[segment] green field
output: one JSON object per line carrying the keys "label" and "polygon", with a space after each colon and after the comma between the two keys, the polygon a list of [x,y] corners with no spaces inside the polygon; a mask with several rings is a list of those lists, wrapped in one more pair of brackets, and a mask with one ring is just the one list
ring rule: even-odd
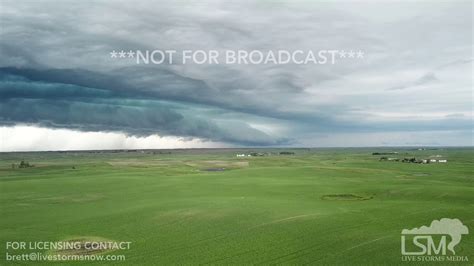
{"label": "green field", "polygon": [[[129,265],[210,264],[339,264],[352,265],[411,264],[401,260],[400,235],[402,229],[429,226],[432,220],[444,218],[458,218],[471,230],[456,247],[456,255],[468,256],[470,265],[474,264],[474,148],[444,148],[420,150],[407,148],[355,149],[293,149],[294,155],[279,155],[279,149],[217,150],[177,150],[161,151],[4,153],[0,154],[1,265],[7,264],[5,254],[7,241],[61,241],[69,239],[95,237],[118,241],[132,241],[131,249],[108,252],[126,255],[126,260],[120,263]],[[395,151],[399,153],[388,157],[408,157],[427,158],[438,155],[448,160],[448,163],[419,164],[383,161],[371,152],[382,152]],[[235,157],[239,153],[248,153],[253,151],[270,153],[259,157]],[[18,164],[22,160],[27,161],[35,167],[12,169],[12,163]],[[11,254],[22,254],[19,250]],[[120,262],[107,262],[111,265]]]}

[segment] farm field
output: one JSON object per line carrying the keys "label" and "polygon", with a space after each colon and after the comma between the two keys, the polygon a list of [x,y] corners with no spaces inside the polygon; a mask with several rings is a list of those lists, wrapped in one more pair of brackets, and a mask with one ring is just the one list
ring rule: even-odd
{"label": "farm field", "polygon": [[[1,265],[5,262],[6,241],[62,241],[73,239],[105,239],[131,242],[129,249],[108,251],[108,253],[125,255],[126,261],[102,263],[128,265],[241,264],[383,265],[405,265],[411,263],[401,260],[400,231],[430,224],[434,219],[457,218],[471,230],[456,247],[456,255],[468,256],[470,262],[456,262],[461,265],[474,263],[474,148],[437,148],[420,150],[413,148],[330,148],[324,149],[225,149],[59,152],[0,153],[0,241],[2,250]],[[448,163],[419,164],[378,160],[383,156],[399,158],[444,158]],[[34,167],[17,168],[23,159]],[[260,153],[264,156],[235,156],[252,152]],[[375,152],[382,153],[398,152],[390,155],[371,155]],[[280,154],[283,150],[295,154]]]}

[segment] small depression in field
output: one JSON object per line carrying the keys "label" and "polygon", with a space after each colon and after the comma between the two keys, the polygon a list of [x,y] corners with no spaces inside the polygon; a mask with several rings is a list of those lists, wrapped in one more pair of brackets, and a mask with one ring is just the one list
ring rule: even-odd
{"label": "small depression in field", "polygon": [[430,174],[426,173],[416,173],[411,175],[416,176],[420,176],[421,177],[426,176],[430,176]]}
{"label": "small depression in field", "polygon": [[365,196],[354,194],[326,194],[328,195],[323,195],[321,198],[324,200],[337,201],[358,201],[369,200],[373,198],[373,196]]}
{"label": "small depression in field", "polygon": [[224,171],[227,169],[225,168],[204,168],[206,169],[202,169],[201,171],[216,172]]}
{"label": "small depression in field", "polygon": [[96,237],[78,237],[72,239],[62,240],[63,245],[61,249],[53,249],[49,251],[53,254],[64,255],[92,255],[104,253],[115,250],[114,244],[116,242],[108,239]]}

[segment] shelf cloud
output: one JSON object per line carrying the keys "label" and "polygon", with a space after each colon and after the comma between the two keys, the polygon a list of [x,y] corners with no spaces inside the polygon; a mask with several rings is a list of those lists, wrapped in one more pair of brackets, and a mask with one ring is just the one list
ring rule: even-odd
{"label": "shelf cloud", "polygon": [[[100,2],[47,1],[39,3],[7,1],[0,3],[0,127],[12,130],[25,125],[38,128],[70,130],[71,134],[110,133],[136,138],[155,136],[185,140],[190,147],[199,142],[225,146],[338,146],[342,144],[353,146],[404,145],[408,143],[435,143],[439,145],[472,145],[472,3],[457,1],[450,3],[385,3],[367,2],[313,3],[308,1],[268,3],[229,3],[217,1],[197,3],[139,1],[133,4],[122,1]],[[359,60],[340,59],[337,64],[309,65],[241,64],[237,65],[213,64],[182,64],[136,65],[133,60],[115,60],[109,55],[112,50],[134,51],[147,49],[258,50],[319,50],[323,49],[364,51],[364,58]],[[15,150],[15,144],[10,143],[1,150]],[[64,148],[60,142],[56,149]]]}

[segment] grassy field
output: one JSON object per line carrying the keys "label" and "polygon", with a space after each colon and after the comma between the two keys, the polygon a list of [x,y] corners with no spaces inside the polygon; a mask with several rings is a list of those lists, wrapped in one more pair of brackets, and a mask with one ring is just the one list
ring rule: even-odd
{"label": "grassy field", "polygon": [[[131,152],[0,153],[0,214],[2,255],[0,265],[5,265],[6,241],[61,241],[66,239],[99,237],[116,241],[132,241],[130,249],[110,252],[126,255],[126,261],[120,263],[131,265],[156,264],[348,264],[352,265],[411,264],[401,260],[400,235],[402,229],[430,225],[432,220],[443,218],[459,218],[470,230],[471,235],[464,235],[460,244],[456,248],[456,255],[468,256],[470,265],[474,264],[474,148],[443,148],[422,150],[394,148],[376,149],[294,149],[295,155],[277,155],[281,150],[183,150]],[[447,159],[449,163],[421,164],[379,161],[380,156],[371,153],[395,151],[399,154],[388,156],[401,158],[415,156],[419,159],[439,155]],[[248,153],[252,151],[273,153],[262,157],[235,157],[239,153]],[[12,163],[18,164],[22,160],[27,161],[35,167],[12,169]]]}

